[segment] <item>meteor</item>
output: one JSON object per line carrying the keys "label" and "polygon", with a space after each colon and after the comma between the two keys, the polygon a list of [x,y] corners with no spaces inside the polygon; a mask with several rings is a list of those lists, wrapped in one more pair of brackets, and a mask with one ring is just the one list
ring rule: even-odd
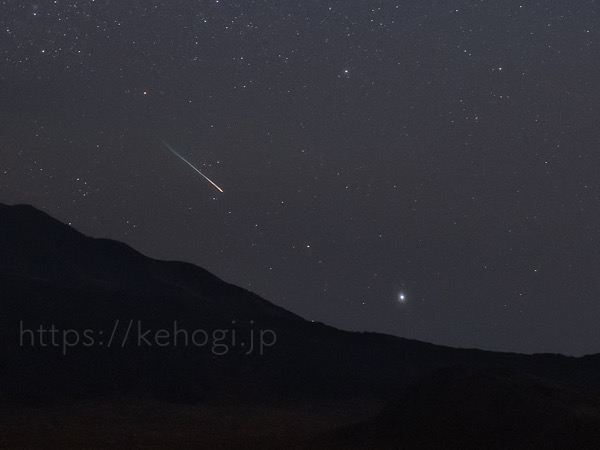
{"label": "meteor", "polygon": [[205,175],[188,161],[170,146],[168,143],[161,139],[161,140],[166,147],[174,154],[186,163],[209,182],[217,189],[222,193],[225,192]]}

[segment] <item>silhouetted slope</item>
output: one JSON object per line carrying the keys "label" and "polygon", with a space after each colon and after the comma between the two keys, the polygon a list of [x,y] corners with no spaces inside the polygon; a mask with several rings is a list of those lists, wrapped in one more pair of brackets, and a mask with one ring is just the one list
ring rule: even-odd
{"label": "silhouetted slope", "polygon": [[[130,392],[183,402],[191,402],[210,397],[276,401],[282,398],[314,398],[345,396],[373,396],[385,398],[440,368],[459,365],[509,368],[579,386],[597,386],[600,379],[600,359],[596,356],[570,359],[559,355],[540,355],[530,356],[448,348],[375,333],[351,333],[307,321],[243,289],[224,282],[203,269],[187,263],[158,261],[144,256],[122,243],[88,237],[29,206],[0,206],[0,308],[0,398],[30,398],[34,400],[114,392]],[[60,341],[63,330],[94,330],[94,345],[85,346],[82,341],[71,347],[50,345],[48,330],[44,347],[35,333],[41,324],[47,330],[53,325],[58,331],[55,337]],[[179,330],[206,330],[212,339],[213,330],[227,330],[226,353],[222,345],[216,349],[210,339],[204,346],[172,344],[176,321]],[[147,346],[137,335],[138,320],[141,331],[165,329],[171,332],[171,344]],[[259,335],[262,330],[273,330],[277,341],[259,354]],[[118,319],[119,323],[110,348],[106,345]],[[130,319],[133,325],[127,341],[123,342]],[[248,355],[251,334],[254,338],[253,351]],[[28,331],[20,335],[20,322]]]}
{"label": "silhouetted slope", "polygon": [[[137,390],[197,399],[208,392],[239,391],[247,395],[289,395],[350,393],[356,389],[378,390],[380,383],[372,383],[381,376],[386,380],[405,371],[408,365],[395,350],[396,340],[383,337],[380,342],[392,344],[371,348],[368,337],[363,344],[349,350],[348,341],[358,336],[306,321],[241,288],[225,283],[201,268],[186,263],[157,261],[143,256],[126,245],[110,240],[89,238],[32,207],[0,205],[0,272],[2,317],[3,389],[5,395],[26,395],[32,398],[112,390]],[[244,347],[230,348],[226,355],[214,355],[209,347],[137,346],[133,338],[120,347],[129,319],[142,322],[142,330],[173,329],[175,320],[178,328],[192,331],[201,328],[209,332],[217,329],[236,330],[238,341],[262,330],[274,330],[278,342],[261,356],[256,348],[250,356]],[[58,330],[103,330],[104,344],[86,347],[81,344],[65,349],[50,345],[48,331],[52,325]],[[106,341],[117,318],[120,322],[114,345],[108,350]],[[45,346],[41,346],[36,331],[41,324],[47,332]],[[374,375],[373,370],[382,359],[388,362],[389,369],[381,367]],[[20,337],[20,321],[28,331]],[[430,345],[415,343],[418,347]]]}

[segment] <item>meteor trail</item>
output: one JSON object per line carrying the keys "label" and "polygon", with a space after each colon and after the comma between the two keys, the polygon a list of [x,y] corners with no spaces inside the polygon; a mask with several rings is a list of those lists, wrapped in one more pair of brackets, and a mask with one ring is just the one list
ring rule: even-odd
{"label": "meteor trail", "polygon": [[169,145],[168,143],[161,139],[161,140],[166,147],[174,154],[186,163],[209,182],[217,189],[222,193],[225,192],[211,180],[182,156]]}

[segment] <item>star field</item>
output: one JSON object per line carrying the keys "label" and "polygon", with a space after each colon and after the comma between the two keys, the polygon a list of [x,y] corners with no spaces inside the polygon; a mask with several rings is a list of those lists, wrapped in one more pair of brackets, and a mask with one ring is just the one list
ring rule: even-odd
{"label": "star field", "polygon": [[[595,0],[534,2],[469,0],[452,2],[420,1],[274,1],[58,0],[30,2],[0,1],[0,202],[33,204],[87,234],[122,240],[152,258],[187,260],[306,318],[347,329],[376,331],[447,345],[524,352],[560,352],[576,355],[600,351],[600,158],[599,5]],[[165,148],[162,139],[225,190],[222,195]]]}

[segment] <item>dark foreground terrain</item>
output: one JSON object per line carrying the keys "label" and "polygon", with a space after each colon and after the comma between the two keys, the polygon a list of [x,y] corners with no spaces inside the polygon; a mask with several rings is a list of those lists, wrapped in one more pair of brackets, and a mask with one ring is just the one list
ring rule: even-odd
{"label": "dark foreground terrain", "polygon": [[0,411],[2,425],[1,448],[61,447],[131,447],[158,448],[174,447],[225,448],[313,448],[362,449],[385,448],[493,448],[497,449],[558,448],[596,448],[600,442],[600,400],[592,394],[584,394],[540,380],[521,376],[452,370],[448,373],[439,373],[409,388],[385,405],[374,399],[359,399],[340,401],[301,401],[266,404],[256,403],[203,402],[194,405],[171,403],[149,398],[108,396],[41,405],[3,405]]}
{"label": "dark foreground terrain", "polygon": [[[122,243],[87,237],[30,206],[0,206],[0,425],[0,447],[135,446],[139,447],[194,446],[208,448],[496,448],[600,448],[600,355],[572,358],[559,355],[522,355],[455,349],[373,333],[351,333],[307,321],[243,289],[228,284],[195,265],[149,259]],[[207,331],[201,346],[173,340],[175,329]],[[145,341],[138,337],[137,322],[142,330],[152,330]],[[166,330],[167,337],[157,337],[157,330]]]}
{"label": "dark foreground terrain", "polygon": [[360,402],[329,402],[271,405],[209,404],[185,405],[162,402],[151,399],[106,397],[101,399],[75,401],[57,406],[4,407],[0,414],[3,430],[0,443],[1,448],[46,447],[76,447],[89,446],[105,448],[112,447],[148,447],[165,448],[169,447],[226,448],[283,448],[295,443],[311,447],[310,439],[330,429],[373,417],[379,409],[379,405]]}

